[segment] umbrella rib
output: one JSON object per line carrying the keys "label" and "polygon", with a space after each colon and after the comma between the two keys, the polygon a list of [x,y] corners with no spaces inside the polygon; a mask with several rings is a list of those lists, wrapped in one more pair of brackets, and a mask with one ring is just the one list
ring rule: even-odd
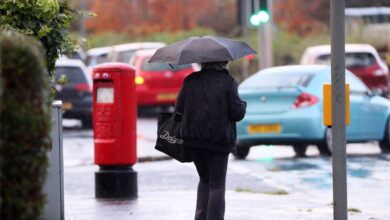
{"label": "umbrella rib", "polygon": [[232,56],[232,52],[230,51],[228,46],[227,45],[222,43],[223,42],[215,41],[216,43],[226,48],[229,52],[229,54],[227,55],[229,55],[231,60],[234,60],[236,58]]}
{"label": "umbrella rib", "polygon": [[[233,58],[230,53],[230,52],[225,45],[221,44],[212,37],[208,36],[204,36],[206,37],[199,37],[199,39],[205,39],[209,40],[218,45],[224,48],[228,51],[227,55],[229,58],[223,60],[219,60],[217,59],[214,61],[222,61],[233,60]],[[181,51],[180,58],[183,58],[183,56],[182,56],[184,52],[193,52],[193,50],[187,49],[189,48],[191,44],[195,44],[198,42],[192,41],[186,45],[187,47],[188,48],[184,49]],[[211,60],[207,62],[212,62]]]}
{"label": "umbrella rib", "polygon": [[184,50],[185,52],[185,47],[186,47],[192,43],[194,41],[190,40],[197,37],[191,37],[190,39],[189,37],[187,42],[183,42],[182,46],[181,44],[179,48],[180,53],[179,55],[177,64],[182,63],[180,62],[183,56],[182,57]]}

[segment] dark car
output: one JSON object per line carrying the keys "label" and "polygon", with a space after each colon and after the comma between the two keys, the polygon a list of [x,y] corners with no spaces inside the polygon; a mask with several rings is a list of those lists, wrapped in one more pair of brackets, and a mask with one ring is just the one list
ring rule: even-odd
{"label": "dark car", "polygon": [[56,78],[55,82],[57,82],[61,77],[65,77],[66,81],[65,85],[55,84],[56,91],[55,100],[62,100],[63,108],[64,111],[63,118],[79,119],[82,123],[82,126],[86,128],[92,128],[92,83],[91,78],[86,67],[82,61],[73,59],[62,59],[56,62],[55,70]]}

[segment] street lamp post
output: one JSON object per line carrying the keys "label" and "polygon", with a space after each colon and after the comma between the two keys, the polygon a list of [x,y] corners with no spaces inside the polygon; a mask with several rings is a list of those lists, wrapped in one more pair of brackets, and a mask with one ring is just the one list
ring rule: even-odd
{"label": "street lamp post", "polygon": [[[80,34],[83,39],[85,39],[87,36],[85,24],[85,15],[81,15],[80,20]],[[86,4],[85,0],[80,0],[80,9],[83,11],[87,10],[86,9]]]}
{"label": "street lamp post", "polygon": [[250,17],[250,23],[253,25],[258,27],[258,58],[259,70],[264,69],[272,66],[273,64],[272,59],[273,61],[272,49],[273,51],[272,44],[272,4],[273,4],[272,0],[261,0],[257,3],[259,3],[259,8],[257,12]]}
{"label": "street lamp post", "polygon": [[334,220],[348,220],[347,209],[347,188],[346,165],[346,131],[345,90],[345,31],[344,27],[345,19],[345,0],[331,0],[331,65],[332,73],[331,77],[332,87],[332,135],[333,139],[332,144],[333,179]]}

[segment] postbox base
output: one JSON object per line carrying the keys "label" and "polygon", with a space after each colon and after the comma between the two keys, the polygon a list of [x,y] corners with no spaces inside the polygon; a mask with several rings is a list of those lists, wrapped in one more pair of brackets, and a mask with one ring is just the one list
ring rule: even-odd
{"label": "postbox base", "polygon": [[100,167],[99,171],[95,172],[95,198],[120,199],[136,199],[138,194],[137,179],[137,172],[132,169],[131,166],[106,166],[104,167]]}

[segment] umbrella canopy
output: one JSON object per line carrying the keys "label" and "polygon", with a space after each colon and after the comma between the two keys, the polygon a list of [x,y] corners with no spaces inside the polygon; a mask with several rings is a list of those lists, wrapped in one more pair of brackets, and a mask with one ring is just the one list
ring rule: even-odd
{"label": "umbrella canopy", "polygon": [[237,59],[245,56],[249,54],[254,54],[256,53],[249,45],[244,42],[219,37],[209,36],[205,36],[201,37],[191,37],[177,42],[161,48],[156,51],[149,61],[151,63],[161,63],[178,64],[199,63],[210,62],[225,61],[229,61]]}

